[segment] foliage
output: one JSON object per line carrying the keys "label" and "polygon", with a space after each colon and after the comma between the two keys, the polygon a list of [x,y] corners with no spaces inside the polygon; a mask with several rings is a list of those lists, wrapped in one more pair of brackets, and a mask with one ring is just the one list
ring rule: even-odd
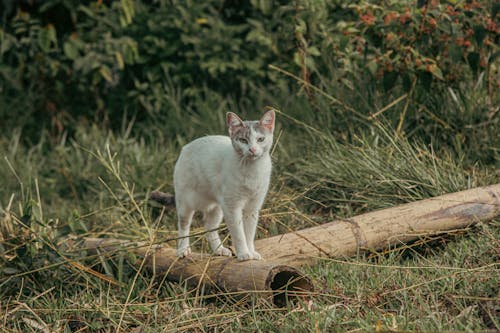
{"label": "foliage", "polygon": [[[56,137],[60,137],[67,129],[72,130],[71,126],[82,120],[105,119],[104,96],[118,84],[120,72],[128,65],[137,61],[137,42],[119,32],[131,19],[125,14],[131,5],[128,1],[113,4],[109,7],[96,2],[88,6],[78,5],[79,2],[49,1],[28,12],[19,9],[8,21],[4,29],[0,30],[1,52],[0,89],[6,106],[1,116],[6,120],[3,125],[7,128],[21,125],[26,127],[26,135],[39,134],[39,129],[48,126]],[[43,22],[52,10],[59,10],[63,7],[63,13],[72,19],[69,27],[63,24],[65,19],[56,17],[55,22]],[[20,118],[8,117],[14,110],[19,112]]]}
{"label": "foliage", "polygon": [[[447,4],[431,1],[419,8],[414,1],[373,2],[303,1],[292,4],[278,2],[252,1],[243,4],[219,0],[196,2],[155,1],[151,2],[114,1],[81,3],[77,1],[50,0],[41,5],[37,3],[11,8],[0,31],[0,84],[3,125],[6,129],[24,126],[26,136],[36,140],[42,128],[48,128],[56,139],[68,131],[72,134],[77,122],[96,121],[115,129],[125,120],[134,119],[145,128],[163,126],[160,130],[168,134],[182,123],[184,113],[196,114],[199,100],[211,99],[218,106],[234,102],[234,107],[245,111],[256,108],[253,101],[263,99],[262,104],[275,104],[302,86],[309,100],[314,102],[314,92],[309,85],[316,85],[363,114],[363,107],[343,96],[350,90],[366,91],[368,103],[384,103],[391,94],[409,92],[416,103],[424,103],[430,87],[451,87],[459,97],[472,86],[486,86],[489,96],[495,100],[498,45],[498,8],[494,1]],[[294,74],[302,80],[300,86],[269,65]],[[409,112],[410,119],[421,119],[422,112]],[[425,93],[418,93],[419,85],[427,89]],[[19,117],[9,117],[14,111]]]}
{"label": "foliage", "polygon": [[[433,0],[424,2],[424,6],[416,6],[414,2],[406,1],[396,1],[387,3],[359,1],[341,5],[345,13],[341,19],[335,21],[329,20],[314,33],[329,36],[317,47],[324,52],[328,50],[335,55],[335,60],[350,78],[357,77],[368,69],[368,79],[380,82],[387,91],[400,82],[404,90],[409,92],[415,80],[429,90],[431,86],[440,85],[456,87],[466,79],[478,79],[480,74],[486,73],[486,85],[491,89],[496,89],[499,83],[491,73],[492,66],[498,55],[498,37],[499,33],[498,18],[498,6],[493,2],[469,2],[443,3]],[[335,7],[329,10],[339,10]],[[312,37],[313,42],[319,42]]]}
{"label": "foliage", "polygon": [[[128,93],[128,100],[138,111],[138,120],[153,119],[163,124],[162,130],[167,133],[178,131],[178,124],[183,123],[186,114],[199,114],[200,106],[196,104],[201,100],[209,100],[224,108],[228,97],[239,100],[250,99],[256,95],[256,87],[267,86],[274,90],[284,86],[284,78],[267,69],[267,64],[286,55],[281,53],[283,46],[290,43],[289,23],[291,8],[285,5],[277,7],[277,10],[261,8],[259,4],[238,4],[219,0],[213,1],[178,3],[174,5],[160,4],[153,6],[141,5],[133,22],[127,29],[135,40],[139,41],[140,61],[130,68],[130,80],[133,84]],[[273,35],[272,31],[283,31]]]}
{"label": "foliage", "polygon": [[[53,133],[59,136],[69,127],[70,131],[79,120],[100,120],[111,126],[126,116],[141,119],[165,114],[179,117],[179,108],[188,107],[191,100],[201,94],[244,95],[255,86],[279,81],[279,76],[266,70],[267,64],[275,57],[280,56],[281,49],[275,45],[279,40],[278,36],[269,36],[266,29],[287,29],[281,19],[289,10],[285,5],[276,12],[249,4],[242,6],[232,5],[216,0],[210,2],[173,4],[162,2],[151,4],[123,1],[108,5],[98,2],[82,5],[55,0],[26,11],[19,10],[8,20],[4,29],[0,30],[2,70],[1,90],[4,96],[4,103],[10,108],[18,103],[28,109],[21,111],[24,120],[20,122],[10,118],[7,127],[33,122],[28,133],[50,118]],[[63,19],[55,17],[56,22],[43,22],[52,10],[59,10],[62,6],[73,20],[69,26],[57,21]],[[28,99],[16,99],[20,91],[28,95]],[[273,24],[262,25],[263,20]],[[3,117],[9,118],[5,110]]]}

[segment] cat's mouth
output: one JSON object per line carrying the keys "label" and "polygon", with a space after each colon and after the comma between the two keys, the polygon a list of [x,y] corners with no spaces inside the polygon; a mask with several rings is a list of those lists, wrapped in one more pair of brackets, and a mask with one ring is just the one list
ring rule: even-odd
{"label": "cat's mouth", "polygon": [[263,154],[251,154],[251,153],[247,155],[247,159],[248,158],[251,160],[255,160],[259,159],[262,155]]}
{"label": "cat's mouth", "polygon": [[256,155],[249,153],[242,155],[242,159],[245,161],[255,161],[259,159],[262,155],[260,153],[260,155],[258,154]]}

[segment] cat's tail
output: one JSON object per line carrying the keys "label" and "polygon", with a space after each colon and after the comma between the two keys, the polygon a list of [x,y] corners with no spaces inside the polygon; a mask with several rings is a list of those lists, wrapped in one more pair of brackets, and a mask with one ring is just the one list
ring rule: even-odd
{"label": "cat's tail", "polygon": [[151,192],[150,197],[150,199],[168,208],[174,208],[175,206],[175,196],[171,194],[158,191],[154,190],[156,191]]}

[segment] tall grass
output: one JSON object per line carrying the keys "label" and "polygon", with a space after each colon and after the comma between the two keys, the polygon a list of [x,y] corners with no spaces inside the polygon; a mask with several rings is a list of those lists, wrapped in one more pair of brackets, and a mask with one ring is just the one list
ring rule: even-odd
{"label": "tall grass", "polygon": [[348,204],[355,210],[348,213],[354,213],[361,209],[376,209],[447,193],[466,189],[494,181],[495,175],[489,175],[476,166],[465,167],[463,156],[454,156],[447,151],[435,152],[431,145],[425,145],[420,142],[398,135],[386,127],[379,125],[373,127],[373,131],[357,137],[350,142],[342,142],[329,135],[319,142],[316,149],[306,156],[290,176],[302,184],[314,181],[321,183],[315,189],[315,198],[328,207],[343,206]]}

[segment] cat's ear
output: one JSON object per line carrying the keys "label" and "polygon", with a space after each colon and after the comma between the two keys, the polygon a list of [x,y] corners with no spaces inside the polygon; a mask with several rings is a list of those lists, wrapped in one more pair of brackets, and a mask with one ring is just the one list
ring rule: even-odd
{"label": "cat's ear", "polygon": [[274,131],[275,121],[275,113],[273,110],[269,110],[262,116],[259,122],[261,126],[262,126],[268,129],[271,133]]}
{"label": "cat's ear", "polygon": [[226,115],[226,121],[229,131],[230,135],[234,135],[233,134],[237,128],[242,126],[244,125],[242,120],[234,113],[232,112],[228,112]]}

